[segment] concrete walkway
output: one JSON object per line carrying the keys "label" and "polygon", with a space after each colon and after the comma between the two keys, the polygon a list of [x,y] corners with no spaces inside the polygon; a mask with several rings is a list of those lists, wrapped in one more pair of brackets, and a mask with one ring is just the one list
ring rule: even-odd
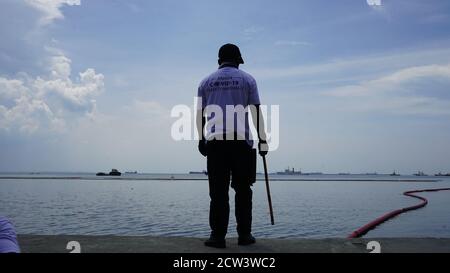
{"label": "concrete walkway", "polygon": [[243,253],[368,253],[367,242],[375,240],[379,242],[383,253],[416,252],[443,253],[450,253],[450,238],[443,239],[429,238],[393,238],[371,239],[277,239],[257,239],[256,245],[246,246],[238,246],[236,238],[227,239],[227,249],[221,249],[208,248],[203,245],[204,239],[197,238],[177,237],[128,236],[106,236],[46,235],[19,235],[19,242],[23,253],[67,253],[71,251],[65,248],[70,241],[78,241],[81,247],[81,252],[86,253],[97,252],[115,253],[119,252],[124,253]]}

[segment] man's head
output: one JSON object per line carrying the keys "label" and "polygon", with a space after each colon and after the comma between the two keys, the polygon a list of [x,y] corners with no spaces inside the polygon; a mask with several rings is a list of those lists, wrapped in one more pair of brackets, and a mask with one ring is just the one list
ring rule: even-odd
{"label": "man's head", "polygon": [[218,57],[219,57],[218,61],[219,65],[220,65],[226,62],[229,62],[237,64],[244,64],[239,48],[236,45],[227,43],[229,44],[227,44],[223,45],[219,50]]}

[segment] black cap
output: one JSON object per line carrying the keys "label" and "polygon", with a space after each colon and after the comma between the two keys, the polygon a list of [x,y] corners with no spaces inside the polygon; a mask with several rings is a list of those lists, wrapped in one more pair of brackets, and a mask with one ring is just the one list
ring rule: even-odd
{"label": "black cap", "polygon": [[241,55],[239,47],[233,44],[228,43],[228,44],[223,45],[219,50],[219,55],[218,53],[219,61],[219,62],[234,61],[235,61],[240,64],[244,64],[244,62]]}

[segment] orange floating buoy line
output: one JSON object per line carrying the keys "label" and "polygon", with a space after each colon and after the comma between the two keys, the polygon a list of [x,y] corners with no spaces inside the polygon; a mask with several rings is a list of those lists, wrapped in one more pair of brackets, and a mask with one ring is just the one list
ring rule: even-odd
{"label": "orange floating buoy line", "polygon": [[368,232],[384,222],[400,214],[404,213],[408,211],[415,210],[423,207],[427,205],[428,201],[426,198],[416,195],[413,193],[426,192],[432,192],[450,190],[450,188],[438,188],[434,189],[429,189],[417,190],[407,191],[403,193],[403,195],[419,199],[423,202],[416,205],[395,210],[385,214],[382,216],[370,222],[358,229],[352,232],[347,238],[358,238],[364,235]]}

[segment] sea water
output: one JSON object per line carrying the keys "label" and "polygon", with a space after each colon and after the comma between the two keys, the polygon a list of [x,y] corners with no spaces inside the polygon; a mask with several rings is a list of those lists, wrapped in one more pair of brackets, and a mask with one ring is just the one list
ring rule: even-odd
{"label": "sea water", "polygon": [[[208,182],[205,175],[166,174],[125,174],[120,177],[97,177],[93,174],[83,173],[57,174],[53,173],[13,174],[2,173],[0,177],[0,215],[7,217],[13,222],[19,234],[136,235],[205,237],[209,235],[208,217],[209,207]],[[255,236],[269,238],[312,238],[345,237],[359,227],[389,211],[419,203],[420,200],[402,195],[403,191],[430,188],[450,187],[450,179],[446,177],[429,177],[374,175],[271,175],[271,190],[275,220],[275,225],[270,225],[269,211],[263,176],[258,175],[258,180],[253,187],[253,232]],[[403,214],[385,223],[368,233],[366,237],[450,237],[450,191],[419,193],[430,202],[425,208]],[[229,237],[236,237],[234,213],[234,191],[230,189],[230,211]]]}

